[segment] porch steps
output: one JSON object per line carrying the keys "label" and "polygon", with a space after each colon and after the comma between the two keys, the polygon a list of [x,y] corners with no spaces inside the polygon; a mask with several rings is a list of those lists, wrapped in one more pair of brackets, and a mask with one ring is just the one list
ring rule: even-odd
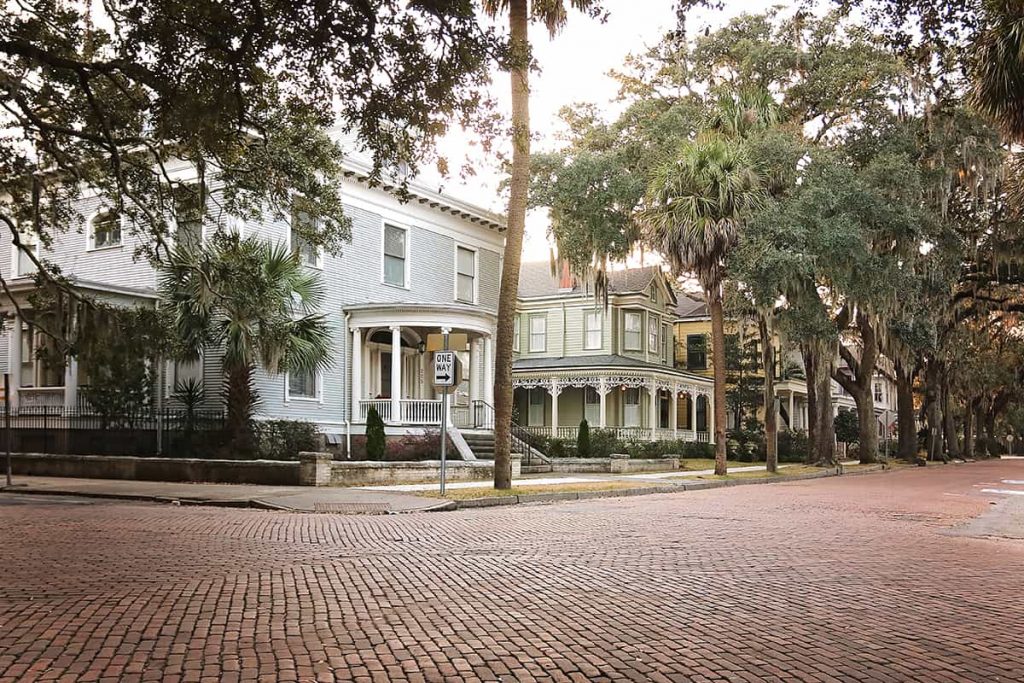
{"label": "porch steps", "polygon": [[466,430],[461,433],[463,437],[475,456],[479,459],[488,460],[493,460],[494,456],[494,435],[492,431],[472,431]]}

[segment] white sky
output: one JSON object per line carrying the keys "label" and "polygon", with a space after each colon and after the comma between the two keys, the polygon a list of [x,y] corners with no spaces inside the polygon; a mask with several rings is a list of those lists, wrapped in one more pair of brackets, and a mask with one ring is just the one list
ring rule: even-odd
{"label": "white sky", "polygon": [[[557,147],[555,136],[560,129],[559,110],[564,106],[578,102],[593,102],[606,111],[611,119],[619,110],[614,100],[618,84],[607,74],[614,68],[621,68],[627,54],[641,52],[661,39],[665,32],[675,27],[674,0],[603,0],[609,19],[603,24],[573,11],[565,28],[554,40],[549,40],[546,29],[536,25],[531,26],[531,41],[541,72],[531,74],[531,122],[534,135],[533,151],[544,151]],[[495,164],[483,169],[478,163],[478,175],[468,184],[460,183],[456,177],[448,181],[445,191],[492,210],[505,213],[504,200],[496,189],[502,177]],[[689,15],[687,30],[691,34],[708,26],[715,28],[745,12],[751,13],[763,11],[775,5],[790,3],[773,0],[727,0],[724,12],[694,11]],[[529,214],[523,253],[524,260],[547,260],[549,252],[547,210],[540,210]],[[469,147],[469,138],[464,135],[454,135],[440,147],[448,155],[452,170],[458,168]],[[493,91],[507,116],[509,109],[509,83],[507,74],[499,73],[494,76]]]}

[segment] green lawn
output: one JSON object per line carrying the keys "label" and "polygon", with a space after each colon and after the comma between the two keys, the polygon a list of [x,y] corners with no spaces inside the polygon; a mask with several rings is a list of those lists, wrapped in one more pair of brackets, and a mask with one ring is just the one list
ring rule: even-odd
{"label": "green lawn", "polygon": [[[713,470],[715,466],[715,459],[697,458],[695,459],[680,459],[680,469],[685,470]],[[732,469],[732,468],[756,466],[758,465],[763,466],[765,462],[744,462],[733,460],[727,460],[727,468]]]}

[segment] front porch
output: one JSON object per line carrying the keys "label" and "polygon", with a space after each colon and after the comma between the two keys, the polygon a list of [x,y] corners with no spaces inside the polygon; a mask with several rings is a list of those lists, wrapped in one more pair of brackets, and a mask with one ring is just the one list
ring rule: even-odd
{"label": "front porch", "polygon": [[460,348],[452,347],[462,367],[461,381],[449,398],[448,423],[461,428],[471,428],[479,421],[484,406],[493,405],[493,315],[476,309],[427,305],[400,307],[384,305],[359,307],[350,311],[351,422],[364,425],[371,409],[375,410],[387,425],[421,427],[441,425],[443,399],[432,384],[432,352],[427,349],[428,338],[434,334],[465,334],[466,344]]}
{"label": "front porch", "polygon": [[551,374],[513,377],[514,403],[518,421],[530,432],[539,436],[576,440],[581,420],[586,419],[591,429],[609,430],[622,440],[678,440],[710,442],[713,431],[713,395],[710,386],[703,386],[675,376],[668,368],[647,373],[597,372],[587,375]]}

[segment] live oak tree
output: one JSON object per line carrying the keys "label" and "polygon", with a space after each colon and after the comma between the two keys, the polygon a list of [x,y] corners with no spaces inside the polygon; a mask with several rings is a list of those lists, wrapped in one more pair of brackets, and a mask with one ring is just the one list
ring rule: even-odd
{"label": "live oak tree", "polygon": [[[356,137],[374,159],[375,178],[406,163],[411,171],[453,120],[472,116],[480,103],[488,62],[502,47],[480,24],[471,2],[404,3],[397,0],[299,0],[281,3],[226,3],[209,0],[126,0],[115,3],[82,3],[65,0],[19,0],[8,5],[0,21],[0,218],[15,245],[50,278],[55,270],[38,261],[34,247],[82,224],[77,202],[84,192],[96,193],[121,216],[128,232],[142,236],[142,256],[164,259],[178,196],[188,195],[212,223],[290,214],[293,195],[302,195],[305,210],[315,218],[296,227],[302,238],[334,254],[350,235],[338,192],[343,150],[326,134],[329,126]],[[180,174],[182,164],[192,170],[190,179]]]}

